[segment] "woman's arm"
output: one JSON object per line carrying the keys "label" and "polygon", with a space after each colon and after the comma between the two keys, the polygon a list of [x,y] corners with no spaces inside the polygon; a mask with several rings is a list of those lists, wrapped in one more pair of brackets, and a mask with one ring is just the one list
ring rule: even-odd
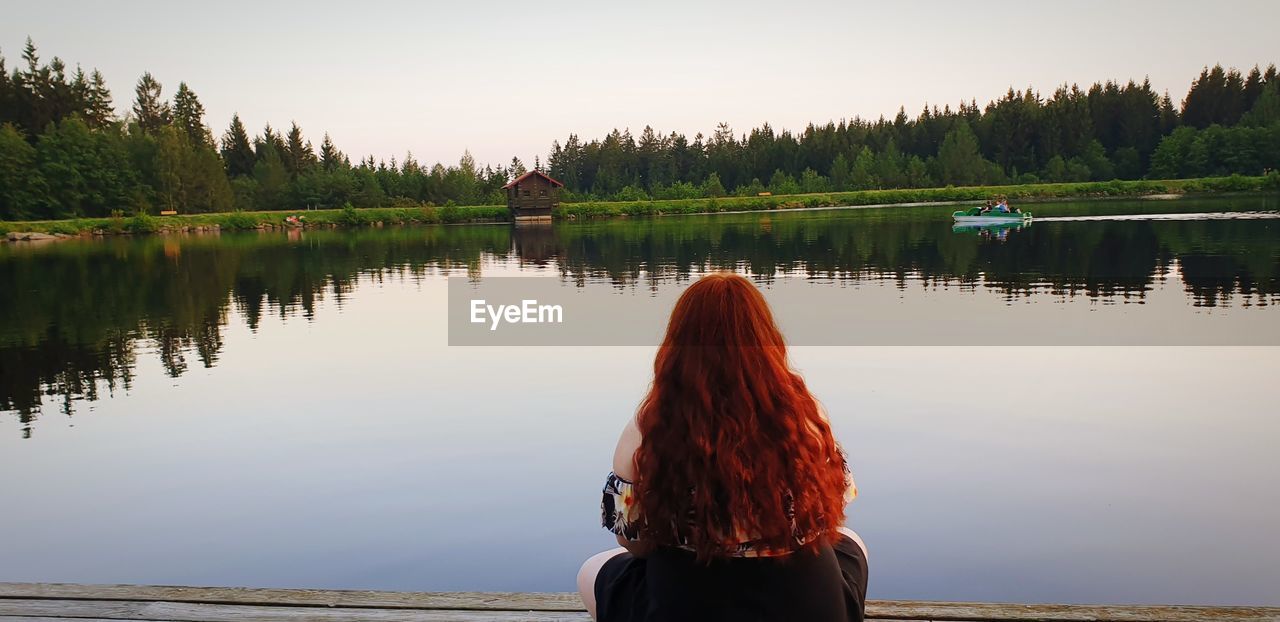
{"label": "woman's arm", "polygon": [[616,445],[613,461],[613,472],[624,479],[635,482],[636,476],[635,454],[641,445],[642,436],[635,419],[633,416],[625,426]]}
{"label": "woman's arm", "polygon": [[[636,478],[635,452],[639,449],[642,440],[642,436],[635,418],[633,416],[623,429],[617,444],[613,460],[613,470],[616,475],[633,483]],[[652,550],[652,546],[642,540],[630,540],[621,535],[615,536],[619,544],[625,548],[634,556],[638,558],[646,557]]]}

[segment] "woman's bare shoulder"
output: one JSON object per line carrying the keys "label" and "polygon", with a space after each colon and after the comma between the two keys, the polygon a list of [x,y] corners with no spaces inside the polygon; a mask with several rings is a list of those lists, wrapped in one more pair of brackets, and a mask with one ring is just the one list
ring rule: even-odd
{"label": "woman's bare shoulder", "polygon": [[635,481],[636,471],[634,455],[639,448],[642,440],[642,435],[638,427],[635,417],[631,417],[623,430],[617,444],[613,460],[613,472],[626,480]]}

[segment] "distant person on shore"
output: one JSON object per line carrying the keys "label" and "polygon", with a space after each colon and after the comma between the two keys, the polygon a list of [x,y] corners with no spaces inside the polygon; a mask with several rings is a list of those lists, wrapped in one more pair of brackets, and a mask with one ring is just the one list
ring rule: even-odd
{"label": "distant person on shore", "polygon": [[783,338],[760,291],[742,276],[717,272],[694,282],[677,301],[656,358],[652,386],[618,441],[602,500],[602,521],[622,546],[587,559],[578,575],[578,589],[589,612],[597,621],[775,621],[839,622],[863,620],[868,571],[866,549],[858,535],[844,526],[845,507],[856,490],[825,413],[789,363]]}

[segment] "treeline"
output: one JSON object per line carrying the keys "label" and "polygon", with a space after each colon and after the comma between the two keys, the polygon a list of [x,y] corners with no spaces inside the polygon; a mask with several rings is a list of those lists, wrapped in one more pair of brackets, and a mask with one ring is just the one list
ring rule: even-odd
{"label": "treeline", "polygon": [[[575,135],[554,144],[546,162],[548,173],[566,183],[566,200],[641,200],[895,188],[1256,174],[1280,167],[1280,85],[1274,66],[1245,74],[1215,66],[1202,72],[1179,107],[1145,83],[1098,83],[1086,90],[1063,86],[1046,100],[1032,90],[1014,91],[980,109],[975,101],[953,108],[927,108],[912,120],[901,110],[893,120],[854,120],[808,126],[800,135],[763,126],[739,137],[723,123],[709,137],[660,134],[647,126],[638,139],[623,130],[587,143]],[[58,57],[43,64],[29,39],[20,65],[10,72],[0,54],[0,220],[54,219],[177,211],[181,213],[319,208],[504,203],[501,186],[526,170],[518,157],[506,165],[480,167],[468,153],[455,166],[421,164],[409,154],[400,161],[349,160],[325,133],[317,149],[295,122],[286,132],[267,126],[253,135],[235,115],[226,130],[215,136],[196,93],[183,82],[167,100],[162,86],[149,72],[138,79],[128,111],[120,116],[99,71],[70,70]]]}
{"label": "treeline", "polygon": [[1046,99],[1031,89],[1013,91],[981,108],[973,101],[954,108],[927,107],[913,119],[901,109],[894,119],[854,120],[810,126],[797,135],[765,125],[739,137],[723,123],[709,136],[663,135],[646,126],[637,140],[629,131],[615,130],[602,139],[585,142],[575,135],[554,144],[548,160],[549,174],[564,182],[575,199],[671,199],[727,195],[784,194],[851,190],[1051,182],[1074,182],[1231,175],[1257,175],[1280,168],[1280,84],[1274,64],[1264,72],[1256,67],[1246,75],[1217,66],[1200,73],[1180,106],[1153,91],[1149,83],[1096,83],[1087,89],[1062,86]]}
{"label": "treeline", "polygon": [[205,123],[205,110],[193,89],[181,82],[171,100],[164,99],[162,85],[148,72],[136,84],[132,105],[122,117],[116,115],[112,97],[99,71],[69,70],[58,57],[42,64],[35,45],[28,39],[20,66],[9,73],[0,54],[0,219],[17,220],[93,217],[173,210],[186,213],[352,206],[359,207],[503,203],[502,189],[513,169],[524,172],[518,160],[510,167],[479,167],[468,153],[454,166],[423,166],[410,155],[400,161],[376,162],[370,157],[353,164],[325,134],[317,150],[295,123],[285,132],[268,126],[252,137],[236,115],[218,138]]}

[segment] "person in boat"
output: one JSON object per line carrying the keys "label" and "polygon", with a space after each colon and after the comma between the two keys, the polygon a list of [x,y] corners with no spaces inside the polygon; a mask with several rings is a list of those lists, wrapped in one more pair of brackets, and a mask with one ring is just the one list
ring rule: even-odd
{"label": "person in boat", "polygon": [[1006,200],[1004,197],[1000,197],[996,206],[995,210],[1000,213],[1009,213],[1009,208]]}
{"label": "person in boat", "polygon": [[991,211],[993,204],[992,200],[988,199],[980,210],[979,215],[985,214]]}
{"label": "person in boat", "polygon": [[716,272],[694,282],[677,301],[655,361],[651,388],[620,436],[602,495],[602,523],[622,546],[589,558],[576,577],[579,591],[591,616],[597,621],[702,621],[733,620],[837,622],[863,621],[868,571],[865,544],[844,525],[845,506],[857,494],[844,456],[825,413],[788,360],[784,340],[760,291],[743,276]]}

